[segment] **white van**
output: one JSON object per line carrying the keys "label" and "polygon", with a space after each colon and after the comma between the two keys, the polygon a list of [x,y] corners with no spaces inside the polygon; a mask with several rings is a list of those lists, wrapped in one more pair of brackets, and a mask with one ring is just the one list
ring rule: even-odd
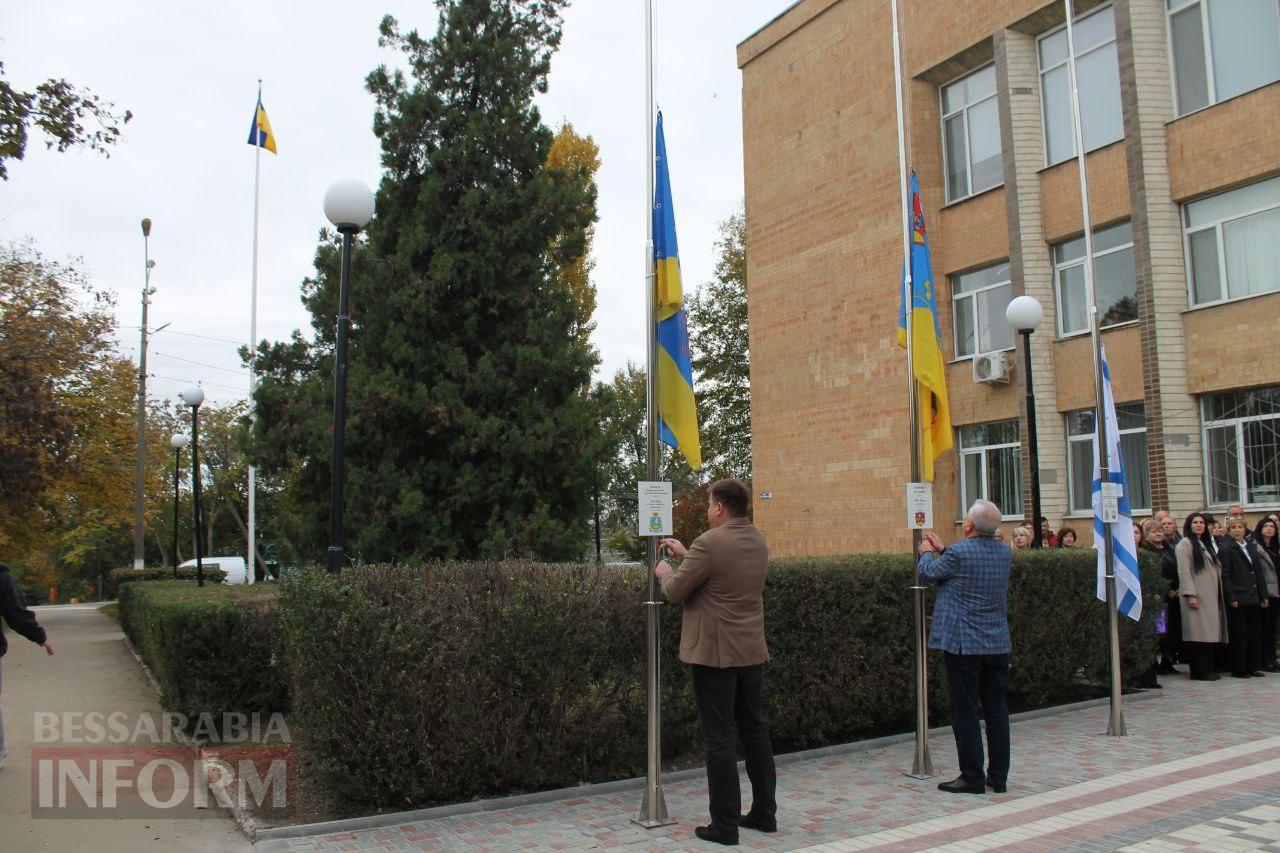
{"label": "white van", "polygon": [[[246,562],[244,557],[236,556],[211,556],[201,558],[202,565],[205,570],[214,569],[219,569],[227,573],[222,583],[229,584],[244,584],[246,580]],[[193,559],[181,563],[180,568],[195,568],[197,562]]]}

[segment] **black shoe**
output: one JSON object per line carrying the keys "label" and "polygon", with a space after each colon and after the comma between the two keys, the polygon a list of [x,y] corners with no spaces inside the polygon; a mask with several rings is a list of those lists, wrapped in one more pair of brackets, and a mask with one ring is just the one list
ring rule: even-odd
{"label": "black shoe", "polygon": [[994,793],[1001,794],[1006,793],[1007,787],[1006,783],[996,783],[989,775],[985,781],[986,786],[992,789]]}
{"label": "black shoe", "polygon": [[739,819],[739,826],[744,828],[753,829],[765,833],[775,833],[777,829],[776,819],[768,819],[762,818],[750,812]]}
{"label": "black shoe", "polygon": [[1261,678],[1265,677],[1263,672],[1255,670],[1248,673],[1249,677],[1257,678]]}
{"label": "black shoe", "polygon": [[1274,662],[1273,662],[1263,667],[1263,672],[1280,673],[1280,665],[1278,665]]}
{"label": "black shoe", "polygon": [[978,794],[985,794],[986,790],[985,785],[977,784],[977,785],[969,783],[961,776],[949,782],[943,782],[938,785],[939,790],[949,793]]}
{"label": "black shoe", "polygon": [[1244,672],[1238,673],[1234,672],[1230,674],[1232,678],[1238,678],[1242,679],[1251,677],[1250,673]]}
{"label": "black shoe", "polygon": [[723,835],[712,826],[699,826],[694,828],[696,837],[702,840],[728,846],[736,846],[740,843],[737,835],[731,836]]}

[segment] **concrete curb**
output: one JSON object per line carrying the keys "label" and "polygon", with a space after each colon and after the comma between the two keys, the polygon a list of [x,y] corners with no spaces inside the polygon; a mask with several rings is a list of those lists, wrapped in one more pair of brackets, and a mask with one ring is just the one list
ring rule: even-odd
{"label": "concrete curb", "polygon": [[[395,825],[428,821],[469,814],[475,814],[554,802],[565,799],[597,796],[645,788],[645,777],[634,778],[427,808],[402,812],[387,813],[309,824],[257,829],[250,837],[263,853],[288,850],[287,839],[373,829]],[[870,751],[881,747],[914,742],[914,731],[847,743],[777,755],[774,762],[780,765]],[[1109,696],[1012,714],[1011,722],[1016,723],[1108,705]],[[675,783],[703,777],[706,768],[698,767],[662,774],[663,783]],[[1124,696],[1126,702],[1150,700],[1162,694],[1156,690],[1145,690]],[[930,735],[937,736],[950,732],[950,726],[930,729]]]}
{"label": "concrete curb", "polygon": [[[255,840],[260,824],[259,820],[235,805],[225,810],[239,829],[248,837],[251,842]],[[162,693],[161,689],[150,668],[142,658],[127,636],[123,634],[122,641],[132,655],[151,685],[158,700]],[[198,751],[201,746],[193,740],[182,730],[174,727],[173,736],[182,744]]]}

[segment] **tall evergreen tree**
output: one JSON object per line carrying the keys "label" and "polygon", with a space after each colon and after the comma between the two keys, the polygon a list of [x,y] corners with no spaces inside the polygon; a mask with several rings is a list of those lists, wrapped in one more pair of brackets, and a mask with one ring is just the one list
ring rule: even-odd
{"label": "tall evergreen tree", "polygon": [[713,280],[704,285],[692,301],[689,320],[703,452],[711,477],[751,478],[750,387],[745,229],[745,215],[740,211],[720,224],[719,255]]}
{"label": "tall evergreen tree", "polygon": [[[377,214],[354,258],[346,474],[348,553],[362,559],[529,556],[547,559],[579,558],[586,550],[592,490],[593,411],[585,393],[596,357],[574,334],[577,319],[573,294],[557,274],[556,258],[581,255],[595,212],[594,190],[581,171],[547,167],[552,138],[532,100],[546,88],[551,56],[560,42],[562,0],[437,0],[440,22],[429,40],[385,17],[379,43],[402,51],[408,72],[377,68],[366,82],[378,105],[374,121],[385,172],[377,194]],[[295,341],[259,350],[257,454],[262,465],[303,458],[294,483],[309,504],[316,557],[320,555],[328,500],[330,390],[337,290],[337,251],[328,234],[317,252],[317,277],[304,285],[304,301],[315,319],[317,345]]]}

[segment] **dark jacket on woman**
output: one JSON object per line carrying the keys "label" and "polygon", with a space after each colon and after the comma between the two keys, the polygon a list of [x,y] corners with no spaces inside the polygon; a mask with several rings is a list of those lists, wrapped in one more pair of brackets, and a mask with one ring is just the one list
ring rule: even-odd
{"label": "dark jacket on woman", "polygon": [[[1221,562],[1224,597],[1228,606],[1233,602],[1237,602],[1242,606],[1255,606],[1260,604],[1267,596],[1261,556],[1257,553],[1256,544],[1248,540],[1238,544],[1234,539],[1230,539],[1218,550]],[[1248,549],[1249,557],[1245,555],[1244,549]]]}
{"label": "dark jacket on woman", "polygon": [[[46,642],[46,632],[38,623],[34,613],[24,605],[19,591],[6,565],[0,563],[0,615],[10,628],[35,643],[42,644]],[[0,630],[0,658],[7,652],[7,639]]]}
{"label": "dark jacket on woman", "polygon": [[1160,547],[1156,547],[1149,542],[1144,543],[1142,547],[1160,556],[1161,560],[1161,575],[1169,584],[1171,590],[1178,590],[1178,577],[1176,553],[1174,544],[1165,539]]}

